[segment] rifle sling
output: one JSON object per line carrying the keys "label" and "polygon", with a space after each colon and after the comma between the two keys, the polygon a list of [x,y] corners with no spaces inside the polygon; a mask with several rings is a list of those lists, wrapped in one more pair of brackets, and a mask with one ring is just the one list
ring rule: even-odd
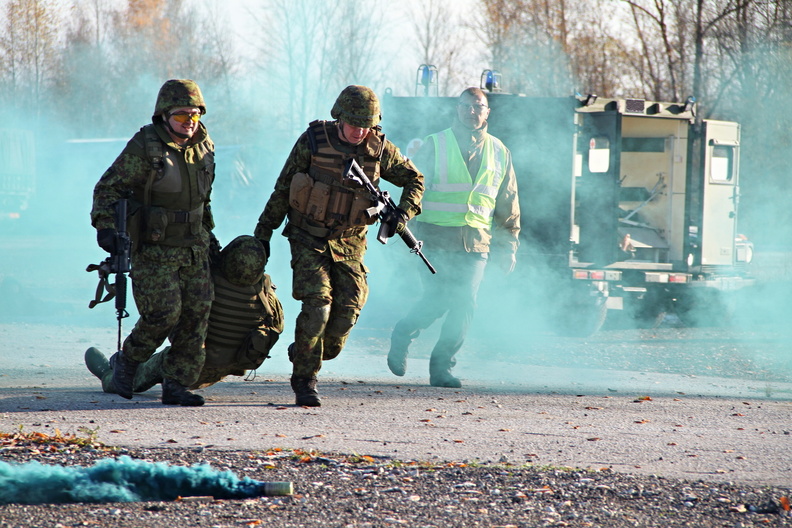
{"label": "rifle sling", "polygon": [[[100,279],[96,289],[95,299],[89,302],[89,309],[93,308],[97,305],[112,300],[116,295],[115,286],[109,282],[110,271],[106,261],[99,264],[90,264],[86,269],[87,272],[98,271]],[[107,294],[102,299],[102,292],[107,290]]]}

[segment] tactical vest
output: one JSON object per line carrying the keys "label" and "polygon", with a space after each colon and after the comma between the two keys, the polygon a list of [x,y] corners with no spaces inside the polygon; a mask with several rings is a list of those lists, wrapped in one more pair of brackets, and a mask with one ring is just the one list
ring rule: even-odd
{"label": "tactical vest", "polygon": [[433,140],[435,148],[435,172],[433,181],[428,183],[422,201],[422,214],[415,220],[442,226],[469,226],[481,229],[491,229],[498,192],[505,178],[506,166],[506,148],[500,140],[489,135],[485,137],[480,169],[474,180],[468,169],[451,128],[426,138]]}
{"label": "tactical vest", "polygon": [[357,148],[355,153],[345,153],[336,149],[330,139],[330,134],[337,134],[335,121],[315,121],[309,124],[307,135],[311,150],[311,160],[308,174],[300,173],[294,175],[290,189],[288,218],[290,223],[316,237],[330,239],[343,237],[359,231],[362,227],[375,223],[376,217],[370,218],[365,211],[377,204],[375,198],[362,186],[343,178],[344,165],[347,160],[354,157],[375,186],[379,184],[380,172],[380,161],[384,148],[385,138],[378,128],[373,129],[364,142]]}
{"label": "tactical vest", "polygon": [[144,149],[151,166],[150,174],[142,193],[135,197],[138,206],[131,211],[130,226],[131,236],[136,245],[140,242],[170,246],[188,247],[200,243],[205,200],[209,197],[214,177],[214,145],[209,138],[185,150],[186,170],[180,165],[179,154],[171,149],[166,149],[162,139],[158,135],[152,123],[141,128],[144,144],[140,144],[139,135],[134,138],[135,144]]}
{"label": "tactical vest", "polygon": [[215,297],[211,307],[206,341],[206,366],[213,368],[223,367],[242,370],[258,368],[284,329],[284,317],[282,305],[277,297],[269,275],[264,274],[262,281],[252,286],[236,286],[218,274],[214,278]]}

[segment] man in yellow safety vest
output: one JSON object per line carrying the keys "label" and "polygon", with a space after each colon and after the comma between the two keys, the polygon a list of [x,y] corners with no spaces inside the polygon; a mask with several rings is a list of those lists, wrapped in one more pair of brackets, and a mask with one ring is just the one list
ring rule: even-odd
{"label": "man in yellow safety vest", "polygon": [[432,352],[430,360],[430,385],[442,387],[461,387],[461,381],[450,373],[455,363],[454,356],[462,346],[475,310],[477,294],[492,247],[494,256],[499,257],[505,273],[511,273],[515,267],[520,227],[520,214],[517,184],[510,152],[501,141],[487,132],[487,121],[490,111],[486,94],[480,88],[467,88],[460,95],[457,106],[457,120],[450,128],[427,137],[414,159],[416,165],[425,175],[425,192],[422,202],[422,214],[416,217],[416,232],[430,248],[439,274],[425,277],[423,297],[393,329],[387,365],[396,376],[403,376],[406,371],[406,361],[409,344],[424,330],[445,315],[439,339]]}

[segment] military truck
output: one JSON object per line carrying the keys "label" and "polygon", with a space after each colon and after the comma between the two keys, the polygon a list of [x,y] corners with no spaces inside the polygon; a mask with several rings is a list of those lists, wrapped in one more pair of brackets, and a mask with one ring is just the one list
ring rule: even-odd
{"label": "military truck", "polygon": [[[733,292],[754,285],[748,269],[754,251],[751,242],[738,231],[740,128],[739,123],[698,118],[695,100],[664,102],[625,98],[604,98],[593,95],[568,97],[531,97],[499,91],[490,71],[482,75],[482,88],[488,91],[490,108],[489,131],[509,147],[518,179],[523,227],[516,275],[511,278],[513,289],[543,305],[558,333],[583,337],[598,331],[607,320],[619,324],[656,325],[670,312],[687,324],[716,324],[728,317]],[[383,98],[384,131],[408,156],[427,134],[447,128],[454,121],[456,97],[418,96],[397,97],[387,90]]]}
{"label": "military truck", "polygon": [[35,150],[34,136],[31,130],[0,128],[0,220],[18,219],[28,207],[30,200],[35,193],[36,183]]}

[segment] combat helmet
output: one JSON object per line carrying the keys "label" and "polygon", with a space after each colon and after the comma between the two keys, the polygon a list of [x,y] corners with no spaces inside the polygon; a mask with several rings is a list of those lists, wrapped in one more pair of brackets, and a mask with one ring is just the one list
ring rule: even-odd
{"label": "combat helmet", "polygon": [[381,121],[381,114],[380,103],[374,91],[367,87],[356,85],[350,85],[343,90],[338,97],[331,111],[331,116],[335,119],[340,120],[354,127],[369,128],[376,126]]}
{"label": "combat helmet", "polygon": [[223,248],[220,254],[221,259],[220,270],[224,277],[230,282],[238,286],[250,286],[260,281],[267,261],[267,255],[264,247],[254,236],[243,235],[236,238]]}
{"label": "combat helmet", "polygon": [[172,79],[165,82],[160,89],[158,94],[152,119],[155,121],[171,108],[180,107],[198,107],[203,115],[207,112],[203,96],[199,87],[195,81],[187,79]]}

